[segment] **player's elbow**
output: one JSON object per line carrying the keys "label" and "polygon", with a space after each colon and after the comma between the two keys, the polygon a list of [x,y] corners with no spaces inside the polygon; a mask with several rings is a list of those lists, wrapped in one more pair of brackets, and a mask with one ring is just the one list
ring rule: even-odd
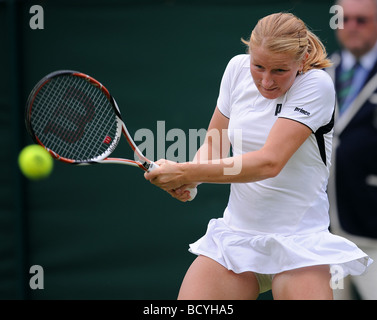
{"label": "player's elbow", "polygon": [[285,164],[281,159],[277,153],[261,149],[261,150],[249,153],[244,155],[244,163],[242,173],[244,173],[243,177],[246,177],[246,182],[257,181],[273,178],[279,175]]}
{"label": "player's elbow", "polygon": [[278,176],[282,169],[282,168],[281,164],[277,161],[270,161],[266,163],[264,169],[264,174],[266,178],[273,178],[277,176]]}
{"label": "player's elbow", "polygon": [[263,173],[263,178],[265,179],[269,178],[273,178],[279,175],[285,164],[281,160],[277,155],[271,154],[266,154],[263,158],[263,163],[261,172]]}

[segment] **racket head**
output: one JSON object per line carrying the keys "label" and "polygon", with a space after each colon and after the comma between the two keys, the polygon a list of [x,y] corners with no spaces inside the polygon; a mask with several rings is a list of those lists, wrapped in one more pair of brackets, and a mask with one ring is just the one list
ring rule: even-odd
{"label": "racket head", "polygon": [[69,163],[81,164],[98,162],[106,158],[114,151],[121,137],[123,123],[119,109],[114,99],[103,85],[93,78],[80,72],[71,70],[59,70],[45,76],[35,85],[28,98],[25,113],[25,119],[27,130],[35,142],[46,148],[54,158]]}

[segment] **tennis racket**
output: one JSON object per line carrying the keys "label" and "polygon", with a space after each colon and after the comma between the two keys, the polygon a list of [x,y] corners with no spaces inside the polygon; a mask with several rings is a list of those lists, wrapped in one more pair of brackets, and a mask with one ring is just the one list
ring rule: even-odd
{"label": "tennis racket", "polygon": [[[83,73],[69,70],[61,70],[49,74],[40,80],[33,89],[28,97],[25,118],[27,130],[35,142],[44,147],[54,158],[69,164],[84,165],[99,163],[108,163],[128,165],[138,167],[146,171],[153,171],[158,165],[144,156],[135,144],[122,119],[120,111],[116,102],[107,89],[99,82],[93,78]],[[134,160],[109,157],[119,143],[122,132],[134,153]],[[197,192],[197,188],[190,188],[190,200],[193,200]]]}

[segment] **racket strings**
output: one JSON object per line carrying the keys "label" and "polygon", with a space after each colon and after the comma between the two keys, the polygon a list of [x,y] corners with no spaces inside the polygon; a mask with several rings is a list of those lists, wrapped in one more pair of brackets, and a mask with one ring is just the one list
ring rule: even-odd
{"label": "racket strings", "polygon": [[44,145],[62,157],[69,159],[80,161],[85,161],[98,158],[104,158],[116,147],[112,144],[117,143],[117,137],[119,130],[119,125],[110,102],[102,91],[81,77],[70,75],[65,75],[53,78],[44,84],[35,97],[32,107],[31,114],[31,124],[36,135]]}

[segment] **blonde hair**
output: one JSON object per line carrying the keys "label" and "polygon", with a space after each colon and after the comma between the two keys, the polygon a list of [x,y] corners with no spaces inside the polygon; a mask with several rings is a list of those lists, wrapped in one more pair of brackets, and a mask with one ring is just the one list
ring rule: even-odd
{"label": "blonde hair", "polygon": [[333,65],[327,57],[326,49],[318,37],[310,31],[302,20],[290,13],[276,13],[265,17],[259,20],[252,32],[249,41],[242,39],[242,42],[248,46],[249,54],[253,47],[263,47],[275,53],[284,53],[291,54],[294,59],[298,62],[304,61],[303,72],[313,69],[322,69]]}

